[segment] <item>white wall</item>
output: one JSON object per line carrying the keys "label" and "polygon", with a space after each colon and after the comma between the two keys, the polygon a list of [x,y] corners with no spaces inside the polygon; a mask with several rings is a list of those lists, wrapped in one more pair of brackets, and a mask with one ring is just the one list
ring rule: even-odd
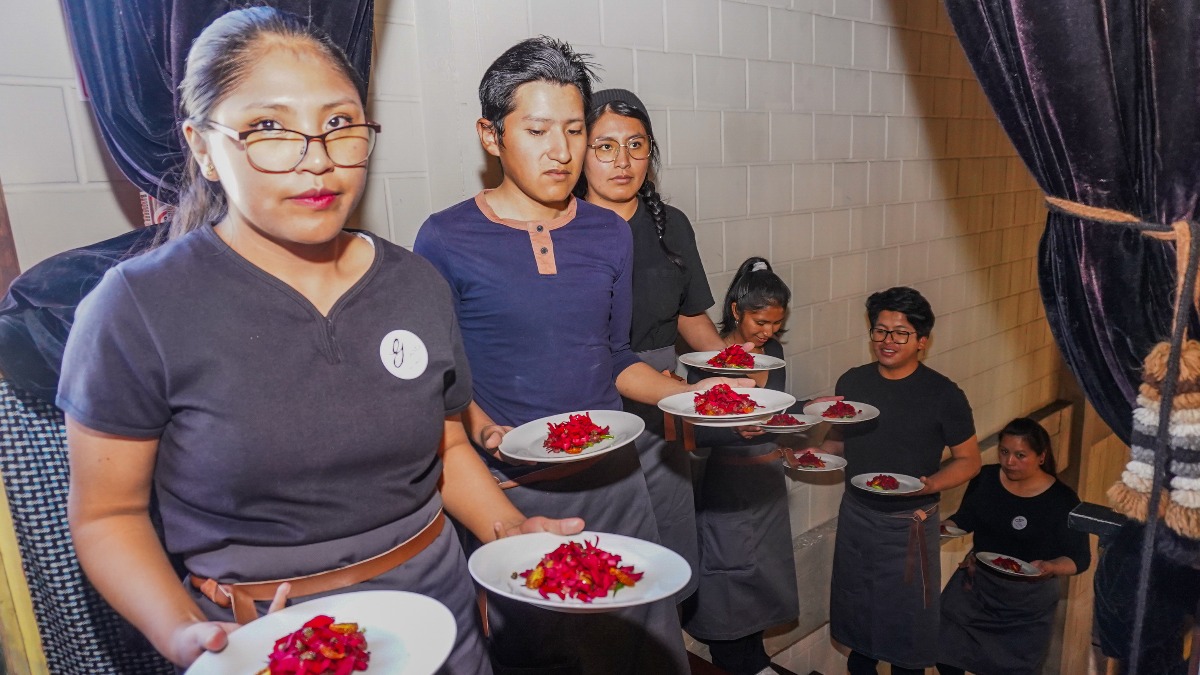
{"label": "white wall", "polygon": [[[1034,256],[1045,213],[1039,192],[990,112],[938,0],[377,0],[377,61],[372,88],[371,113],[384,127],[361,214],[361,224],[409,246],[426,215],[472,195],[483,186],[489,168],[472,128],[479,111],[475,90],[486,65],[515,41],[544,32],[570,41],[604,65],[602,85],[635,89],[651,110],[656,135],[665,153],[660,191],[692,218],[715,297],[722,297],[734,269],[748,255],[767,255],[795,292],[787,337],[790,388],[797,397],[829,392],[841,372],[868,359],[863,302],[869,292],[897,284],[914,285],[928,296],[939,316],[928,363],[960,383],[974,406],[980,436],[994,432],[1007,420],[1053,400],[1056,390],[1056,356],[1037,294]],[[81,100],[57,2],[21,3],[22,20],[0,23],[0,167],[21,262],[26,267],[59,250],[123,231],[139,220],[136,197],[105,161],[87,106]],[[793,525],[799,534],[835,516],[841,485],[792,484]],[[805,651],[822,640],[806,639],[792,666],[829,664],[827,650]]]}

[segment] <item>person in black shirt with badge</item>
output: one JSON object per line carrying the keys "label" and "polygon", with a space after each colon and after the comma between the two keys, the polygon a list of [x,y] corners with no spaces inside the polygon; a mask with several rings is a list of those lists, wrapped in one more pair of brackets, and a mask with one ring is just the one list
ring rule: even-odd
{"label": "person in black shirt with badge", "polygon": [[[847,664],[850,674],[875,673],[878,660],[892,664],[892,673],[917,673],[936,664],[938,650],[940,569],[937,506],[940,492],[967,482],[978,473],[981,461],[970,405],[962,391],[949,379],[921,363],[935,319],[928,301],[914,289],[900,286],[872,294],[866,302],[871,346],[877,361],[849,370],[839,378],[835,392],[849,404],[866,403],[879,409],[878,417],[832,427],[820,451],[845,456],[847,487],[840,506],[830,596],[830,637],[852,650]],[[873,477],[881,473],[902,474],[916,486],[907,491],[853,487],[855,476]],[[949,446],[952,459],[942,466],[943,450]]]}
{"label": "person in black shirt with badge", "polygon": [[[1068,513],[1081,502],[1073,490],[1057,479],[1048,433],[1033,419],[1020,418],[1012,420],[999,434],[999,464],[986,466],[970,483],[958,512],[943,524],[974,533],[974,546],[943,591],[938,671],[944,675],[961,675],[965,670],[982,675],[1040,673],[1048,651],[1060,586],[1056,579],[1084,572],[1091,562],[1087,534],[1068,529]],[[1037,568],[1003,573],[986,564],[976,564],[976,553],[997,554]]]}

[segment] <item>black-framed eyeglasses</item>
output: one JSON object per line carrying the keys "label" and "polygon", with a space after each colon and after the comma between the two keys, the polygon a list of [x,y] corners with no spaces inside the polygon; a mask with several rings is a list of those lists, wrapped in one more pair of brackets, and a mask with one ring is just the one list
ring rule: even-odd
{"label": "black-framed eyeglasses", "polygon": [[869,332],[870,339],[874,342],[884,342],[891,335],[892,342],[896,344],[906,344],[915,333],[899,329],[889,330],[878,328],[872,328]]}
{"label": "black-framed eyeglasses", "polygon": [[606,163],[616,161],[621,148],[625,148],[632,160],[645,160],[650,156],[653,145],[653,139],[649,136],[638,136],[630,139],[625,143],[610,139],[604,139],[588,146],[594,150],[597,160]]}
{"label": "black-framed eyeglasses", "polygon": [[206,124],[241,145],[251,166],[260,171],[268,173],[285,173],[294,170],[304,159],[311,142],[319,141],[323,144],[326,154],[335,166],[343,168],[354,168],[364,165],[374,148],[377,134],[381,132],[381,125],[377,123],[352,124],[336,128],[319,135],[310,135],[287,129],[256,129],[240,131],[210,120]]}

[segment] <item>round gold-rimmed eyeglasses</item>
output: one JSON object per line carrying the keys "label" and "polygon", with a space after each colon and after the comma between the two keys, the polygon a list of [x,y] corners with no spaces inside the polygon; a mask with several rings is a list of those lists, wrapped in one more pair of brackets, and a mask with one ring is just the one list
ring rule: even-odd
{"label": "round gold-rimmed eyeglasses", "polygon": [[260,171],[268,173],[285,173],[293,170],[304,160],[311,142],[319,141],[323,144],[326,154],[335,166],[343,168],[356,168],[365,164],[375,145],[377,134],[381,133],[381,125],[377,123],[352,124],[336,128],[319,135],[310,135],[287,129],[256,129],[240,131],[210,120],[206,122],[207,126],[239,143],[244,151],[251,166]]}
{"label": "round gold-rimmed eyeglasses", "polygon": [[601,139],[588,146],[594,151],[598,161],[606,163],[616,161],[621,148],[625,148],[632,160],[645,160],[650,156],[653,145],[653,139],[648,136],[635,136],[624,143],[611,139]]}

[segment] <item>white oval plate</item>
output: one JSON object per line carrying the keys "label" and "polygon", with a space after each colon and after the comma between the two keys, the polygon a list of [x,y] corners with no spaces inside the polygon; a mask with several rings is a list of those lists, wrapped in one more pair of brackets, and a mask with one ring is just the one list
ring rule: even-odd
{"label": "white oval plate", "polygon": [[856,416],[849,418],[826,418],[821,414],[836,401],[822,401],[808,404],[803,409],[804,414],[818,416],[824,422],[835,424],[850,424],[870,420],[879,416],[880,411],[872,405],[853,401],[841,401],[854,407],[860,411]]}
{"label": "white oval plate", "polygon": [[[635,440],[644,431],[644,421],[636,415],[622,411],[602,410],[594,410],[552,415],[528,422],[505,434],[499,447],[502,454],[515,459],[543,463],[555,463],[572,462],[607,453]],[[548,423],[559,423],[567,421],[571,415],[590,414],[593,423],[603,427],[607,426],[613,438],[601,441],[577,454],[568,454],[564,452],[551,452],[543,446],[548,436]]]}
{"label": "white oval plate", "polygon": [[957,538],[967,535],[966,531],[954,526],[950,526],[943,524],[940,527],[940,537],[944,539],[950,539]]}
{"label": "white oval plate", "polygon": [[[1000,554],[988,552],[977,552],[976,555],[977,560],[997,571],[1009,576],[1022,577],[1034,577],[1042,575],[1040,571],[1029,563],[1017,558]],[[1014,561],[1021,566],[1021,572],[1014,572],[1003,568],[995,564],[995,558],[1004,557]]]}
{"label": "white oval plate", "polygon": [[820,423],[824,420],[818,416],[801,414],[802,415],[792,415],[801,423],[797,425],[768,425],[764,423],[759,425],[763,431],[782,434],[799,432]]}
{"label": "white oval plate", "polygon": [[[469,558],[468,565],[472,577],[488,591],[507,598],[552,610],[569,613],[599,613],[648,603],[671,597],[686,585],[692,573],[685,559],[671,550],[654,543],[622,535],[586,531],[569,537],[543,532],[513,536],[493,541],[476,550]],[[519,574],[536,566],[544,556],[566,541],[584,542],[592,541],[603,550],[621,556],[621,565],[633,565],[636,572],[643,572],[644,576],[637,584],[588,603],[575,599],[543,598],[538,591],[526,588]]]}
{"label": "white oval plate", "polygon": [[693,419],[710,420],[725,420],[759,418],[783,411],[795,403],[795,398],[789,394],[770,389],[758,388],[732,388],[735,393],[747,395],[760,407],[749,413],[710,416],[700,415],[696,412],[694,401],[695,395],[700,392],[689,391],[666,397],[657,404],[659,408],[668,413]]}
{"label": "white oval plate", "polygon": [[691,417],[683,418],[685,421],[695,426],[699,426],[717,428],[729,428],[760,425],[764,421],[770,417],[768,416],[748,418],[741,418],[733,420],[723,420],[719,418],[701,417]]}
{"label": "white oval plate", "polygon": [[442,666],[453,646],[457,629],[452,613],[437,600],[411,592],[377,590],[342,593],[296,604],[253,621],[230,634],[227,647],[221,652],[205,652],[187,670],[185,675],[228,675],[232,673],[254,674],[267,667],[269,655],[278,639],[299,629],[314,616],[325,614],[340,622],[358,623],[366,638],[370,654],[369,671],[407,675],[432,675]]}
{"label": "white oval plate", "polygon": [[[851,484],[858,488],[874,494],[883,495],[905,495],[921,490],[923,485],[918,478],[902,474],[885,472],[871,472],[857,475],[851,478]],[[888,491],[867,487],[866,483],[878,475],[888,475],[894,477],[900,485],[898,489]]]}
{"label": "white oval plate", "polygon": [[825,453],[812,453],[825,462],[825,467],[821,468],[817,468],[797,466],[794,467],[785,460],[784,463],[786,467],[797,471],[810,472],[826,472],[842,470],[846,466],[847,462],[844,458],[834,455]]}
{"label": "white oval plate", "polygon": [[685,365],[710,372],[725,374],[734,374],[766,371],[781,368],[787,364],[784,360],[764,354],[751,354],[754,360],[754,366],[747,368],[720,367],[708,365],[707,361],[719,353],[718,351],[703,351],[684,354],[679,357],[679,361]]}

